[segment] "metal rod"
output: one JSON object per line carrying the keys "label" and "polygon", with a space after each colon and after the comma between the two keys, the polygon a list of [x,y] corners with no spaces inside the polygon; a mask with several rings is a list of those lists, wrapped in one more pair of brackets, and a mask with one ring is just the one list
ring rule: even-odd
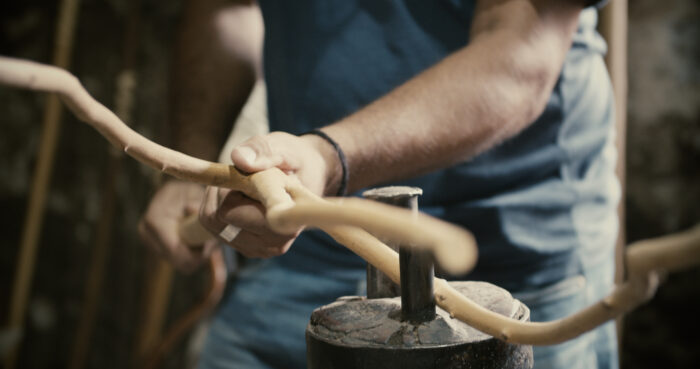
{"label": "metal rod", "polygon": [[[367,288],[367,296],[369,299],[382,298],[387,298],[400,296],[400,289],[399,285],[393,282],[388,276],[372,265],[368,263],[367,268],[366,280]],[[395,201],[401,198],[401,191],[396,191],[388,190],[389,187],[384,187],[368,190],[363,193],[363,197],[376,201],[389,204],[405,207]],[[399,246],[387,241],[387,245],[398,252]]]}
{"label": "metal rod", "polygon": [[[435,316],[435,304],[433,290],[434,264],[433,257],[430,252],[409,247],[399,246],[401,284],[399,288],[387,277],[370,265],[367,270],[367,288],[368,298],[394,297],[400,292],[402,304],[401,320],[420,323],[432,320]],[[422,190],[414,187],[383,187],[364,192],[363,197],[388,204],[410,209],[414,212],[418,213],[418,196],[422,194]]]}
{"label": "metal rod", "polygon": [[432,254],[428,251],[407,247],[401,247],[399,252],[400,260],[401,290],[401,316],[403,321],[409,321],[416,324],[433,320],[435,317],[436,311],[433,288],[434,270]]}

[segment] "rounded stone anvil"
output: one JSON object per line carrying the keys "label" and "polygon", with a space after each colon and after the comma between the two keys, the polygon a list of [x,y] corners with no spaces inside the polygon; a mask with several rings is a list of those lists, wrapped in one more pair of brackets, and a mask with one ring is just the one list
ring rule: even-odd
{"label": "rounded stone anvil", "polygon": [[[454,318],[438,307],[435,319],[419,324],[401,320],[400,297],[371,299],[363,297],[342,297],[335,302],[317,309],[313,312],[306,331],[307,351],[307,368],[312,369],[357,369],[361,368],[440,369],[524,369],[533,367],[532,346],[505,343],[481,332]],[[504,289],[485,282],[451,282],[452,286],[481,306],[502,315],[523,321],[529,321],[529,309]]]}

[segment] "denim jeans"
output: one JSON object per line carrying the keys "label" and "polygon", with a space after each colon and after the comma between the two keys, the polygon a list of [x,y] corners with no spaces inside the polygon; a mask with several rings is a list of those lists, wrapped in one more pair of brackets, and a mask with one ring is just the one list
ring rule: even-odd
{"label": "denim jeans", "polygon": [[[203,369],[272,369],[305,369],[305,329],[311,313],[316,307],[330,303],[340,296],[364,294],[365,270],[342,273],[343,278],[321,277],[309,271],[290,268],[279,258],[257,261],[242,270],[235,284],[224,298],[212,322],[199,365]],[[514,296],[530,307],[532,321],[546,321],[566,316],[596,301],[607,293],[612,283],[612,262],[607,262],[585,272],[536,291],[514,293]],[[611,322],[576,339],[559,345],[534,348],[536,369],[562,368],[571,369],[606,369],[617,368],[617,346],[614,323]]]}
{"label": "denim jeans", "polygon": [[[596,302],[608,294],[613,283],[614,269],[612,262],[605,262],[586,270],[583,274],[571,277],[559,282],[536,291],[513,293],[513,295],[528,306],[531,310],[531,322],[541,322],[555,320],[569,315]],[[534,369],[557,369],[561,368],[572,369],[618,369],[617,340],[615,322],[611,321],[573,340],[558,345],[534,347]]]}

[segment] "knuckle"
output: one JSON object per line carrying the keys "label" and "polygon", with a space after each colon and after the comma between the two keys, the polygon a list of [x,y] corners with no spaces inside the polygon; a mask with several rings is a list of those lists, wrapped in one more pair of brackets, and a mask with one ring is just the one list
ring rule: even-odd
{"label": "knuckle", "polygon": [[220,222],[220,223],[231,224],[232,219],[230,219],[228,210],[220,207],[213,212],[212,216],[211,216],[213,220]]}
{"label": "knuckle", "polygon": [[208,226],[209,221],[208,220],[208,216],[205,210],[201,208],[198,214],[198,218],[200,222],[201,223],[205,226]]}
{"label": "knuckle", "polygon": [[271,144],[270,140],[263,138],[260,143],[261,144],[262,152],[268,155],[274,152],[273,147]]}
{"label": "knuckle", "polygon": [[285,254],[288,250],[292,240],[286,239],[276,239],[271,241],[264,247],[259,247],[264,254],[266,258],[275,257]]}
{"label": "knuckle", "polygon": [[200,223],[210,230],[213,230],[214,226],[214,217],[211,211],[206,210],[208,209],[202,208],[199,212],[198,216]]}
{"label": "knuckle", "polygon": [[252,137],[245,145],[252,147],[259,155],[266,156],[270,155],[273,151],[273,144],[272,146],[270,140],[272,134],[266,135],[260,135]]}
{"label": "knuckle", "polygon": [[286,251],[283,247],[271,247],[273,248],[269,248],[267,253],[268,257],[275,257],[283,255]]}
{"label": "knuckle", "polygon": [[229,195],[235,193],[235,192],[227,188],[226,188],[221,187],[216,189],[217,193],[217,198],[219,199],[219,203],[223,202]]}

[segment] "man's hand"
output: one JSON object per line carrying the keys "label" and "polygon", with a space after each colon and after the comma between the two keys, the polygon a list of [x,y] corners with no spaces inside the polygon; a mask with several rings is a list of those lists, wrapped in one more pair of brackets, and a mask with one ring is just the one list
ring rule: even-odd
{"label": "man's hand", "polygon": [[180,222],[189,215],[196,213],[202,201],[204,190],[201,185],[177,180],[169,180],[156,193],[152,199],[146,212],[139,223],[139,233],[141,238],[149,247],[168,260],[179,270],[186,272],[192,272],[208,258],[213,250],[219,244],[214,240],[207,242],[203,245],[186,245],[180,240],[178,229]]}
{"label": "man's hand", "polygon": [[[331,145],[318,136],[308,135],[299,137],[281,132],[274,132],[264,136],[257,136],[240,145],[232,151],[231,158],[237,168],[245,172],[253,173],[274,167],[278,167],[286,173],[296,177],[310,190],[319,195],[332,194],[337,190],[342,171],[336,152]],[[228,240],[219,236],[220,241],[227,243],[247,257],[256,258],[266,258],[280,255],[286,252],[302,229],[292,234],[283,235],[273,232],[269,227],[264,215],[265,210],[260,203],[239,192],[226,189],[209,187],[206,192],[205,199],[200,210],[200,222],[212,233],[218,235],[229,225],[241,229],[234,239]]]}

